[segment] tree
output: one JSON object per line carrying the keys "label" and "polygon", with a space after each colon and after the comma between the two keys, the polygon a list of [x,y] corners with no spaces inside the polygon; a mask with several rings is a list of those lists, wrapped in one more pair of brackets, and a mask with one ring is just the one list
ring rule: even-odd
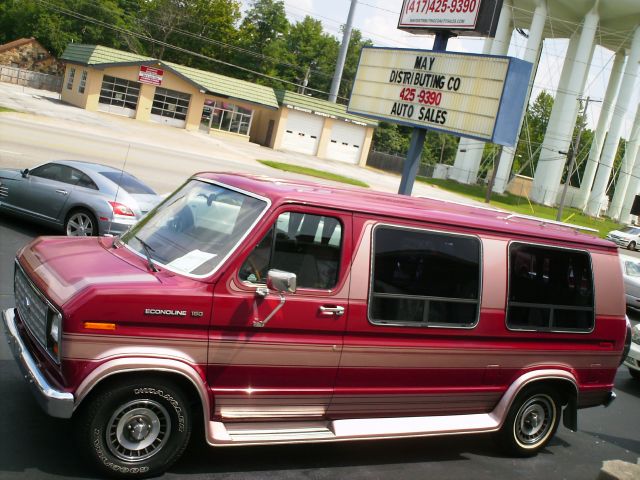
{"label": "tree", "polygon": [[[257,59],[253,56],[246,53],[238,53],[234,63],[251,68],[263,74],[275,76],[278,72],[276,58],[282,58],[287,56],[286,43],[284,37],[288,34],[290,26],[285,14],[284,2],[280,0],[255,0],[241,24],[239,29],[240,37],[240,46],[249,51],[263,56]],[[274,84],[263,77],[257,76],[252,79],[259,83]]]}
{"label": "tree", "polygon": [[117,0],[105,0],[98,2],[91,0],[51,0],[45,4],[32,0],[7,0],[0,4],[0,42],[7,42],[24,37],[35,37],[48,49],[57,56],[61,55],[68,44],[72,42],[83,43],[97,43],[116,48],[123,48],[127,44],[123,34],[104,25],[111,25],[121,28],[127,28],[131,21],[122,8]]}

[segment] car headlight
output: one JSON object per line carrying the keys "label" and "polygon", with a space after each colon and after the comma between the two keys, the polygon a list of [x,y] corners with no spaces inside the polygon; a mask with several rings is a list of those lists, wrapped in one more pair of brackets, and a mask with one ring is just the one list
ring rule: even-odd
{"label": "car headlight", "polygon": [[639,324],[632,328],[632,330],[631,339],[633,343],[640,344],[640,324]]}
{"label": "car headlight", "polygon": [[49,322],[48,320],[49,327],[47,341],[47,348],[50,354],[52,354],[55,359],[60,360],[60,344],[62,329],[62,314],[49,310]]}

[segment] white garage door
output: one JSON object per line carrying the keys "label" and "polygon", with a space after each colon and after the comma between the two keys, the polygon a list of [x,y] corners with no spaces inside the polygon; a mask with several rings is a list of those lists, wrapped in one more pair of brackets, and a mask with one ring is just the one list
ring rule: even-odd
{"label": "white garage door", "polygon": [[347,163],[356,164],[359,162],[363,144],[365,139],[366,127],[352,124],[341,121],[335,121],[330,136],[330,141],[327,147],[327,151],[326,155],[328,159],[342,161]]}
{"label": "white garage door", "polygon": [[285,150],[302,153],[310,155],[316,155],[321,134],[324,122],[324,118],[317,115],[300,112],[293,110],[289,110],[281,148]]}

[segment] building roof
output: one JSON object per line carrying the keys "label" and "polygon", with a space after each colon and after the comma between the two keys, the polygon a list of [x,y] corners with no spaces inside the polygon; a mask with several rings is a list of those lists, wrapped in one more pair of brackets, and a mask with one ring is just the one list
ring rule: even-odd
{"label": "building roof", "polygon": [[19,39],[0,45],[0,53],[31,43],[36,43],[44,49],[41,43],[33,37],[29,38],[23,38]]}
{"label": "building roof", "polygon": [[284,106],[309,113],[317,112],[335,118],[348,121],[355,124],[364,125],[375,127],[378,125],[377,121],[356,115],[351,114],[346,112],[346,106],[320,99],[283,90],[276,90],[276,95],[279,103]]}
{"label": "building roof", "polygon": [[85,65],[103,69],[114,66],[141,65],[145,64],[163,67],[171,71],[205,92],[276,109],[278,108],[278,103],[274,92],[272,88],[241,80],[173,63],[155,59],[150,57],[97,45],[75,44],[69,44],[65,50],[61,58],[70,63]]}
{"label": "building roof", "polygon": [[481,233],[491,234],[504,233],[515,239],[526,241],[536,241],[553,242],[562,246],[589,246],[613,252],[617,252],[617,247],[611,242],[581,232],[564,224],[558,224],[539,218],[514,215],[510,212],[479,206],[464,204],[431,198],[414,197],[369,190],[364,188],[344,186],[336,186],[295,180],[279,179],[264,176],[235,173],[220,173],[204,172],[193,175],[197,177],[211,179],[270,199],[274,205],[288,203],[297,203],[309,205],[320,205],[326,208],[382,217],[421,221],[433,228],[444,228],[451,231]]}

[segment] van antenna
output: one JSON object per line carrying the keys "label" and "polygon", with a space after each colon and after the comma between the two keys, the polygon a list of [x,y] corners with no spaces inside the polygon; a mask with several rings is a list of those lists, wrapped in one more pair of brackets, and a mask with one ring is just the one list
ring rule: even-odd
{"label": "van antenna", "polygon": [[[127,161],[129,154],[131,145],[130,142],[127,146],[127,150],[120,173],[120,177],[117,183],[115,195],[113,201],[117,203],[117,198],[119,193],[120,187],[126,166]],[[112,212],[108,231],[111,232],[111,227],[115,213],[116,212]],[[114,236],[114,240],[113,245],[115,245],[115,243],[117,236]]]}

